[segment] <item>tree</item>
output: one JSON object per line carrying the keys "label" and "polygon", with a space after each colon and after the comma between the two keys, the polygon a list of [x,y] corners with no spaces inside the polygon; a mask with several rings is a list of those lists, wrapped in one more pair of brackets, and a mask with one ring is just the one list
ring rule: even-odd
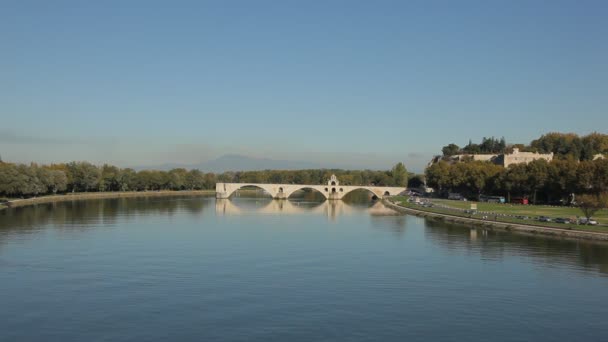
{"label": "tree", "polygon": [[185,182],[188,171],[186,169],[182,168],[176,168],[178,169],[173,169],[169,171],[168,175],[169,181],[168,188],[174,190],[183,190],[185,187]]}
{"label": "tree", "polygon": [[424,175],[414,175],[413,177],[409,178],[407,187],[410,188],[418,188],[424,185],[425,183]]}
{"label": "tree", "polygon": [[450,183],[450,173],[451,165],[444,161],[440,161],[437,163],[433,164],[425,170],[425,176],[427,183],[427,185],[434,188],[440,193],[446,188],[448,188]]}
{"label": "tree", "polygon": [[549,172],[549,168],[550,164],[546,161],[541,159],[540,160],[536,160],[529,163],[526,168],[528,175],[527,179],[528,185],[533,192],[533,203],[536,204],[537,200],[537,192],[545,187],[547,182],[550,178]]}
{"label": "tree", "polygon": [[21,194],[21,190],[22,186],[19,171],[14,164],[6,163],[2,163],[0,166],[0,194],[11,197]]}
{"label": "tree", "polygon": [[120,189],[119,178],[120,170],[115,166],[104,164],[101,169],[101,173],[99,183],[99,191],[119,191]]}
{"label": "tree", "polygon": [[72,183],[70,187],[74,191],[86,192],[90,190],[94,190],[98,189],[101,172],[96,166],[90,163],[86,162],[71,162],[66,165],[71,179]]}
{"label": "tree", "polygon": [[481,150],[480,145],[476,144],[473,144],[470,139],[469,142],[462,150],[464,153],[471,154],[476,154],[481,152]]}
{"label": "tree", "polygon": [[443,156],[452,156],[458,154],[460,151],[460,147],[457,145],[452,143],[448,145],[443,147],[442,150]]}
{"label": "tree", "polygon": [[405,166],[402,162],[399,162],[392,168],[391,173],[392,178],[394,186],[407,186],[408,176],[407,170]]}
{"label": "tree", "polygon": [[137,178],[136,172],[133,169],[127,168],[125,169],[121,169],[118,176],[118,185],[119,191],[130,191],[137,190],[136,178]]}
{"label": "tree", "polygon": [[510,202],[511,198],[511,193],[516,193],[520,195],[526,195],[530,193],[532,186],[529,180],[530,176],[528,170],[528,166],[525,164],[512,164],[505,170],[499,176],[497,188],[507,192],[508,201]]}
{"label": "tree", "polygon": [[608,208],[608,193],[603,193],[599,194],[584,194],[577,196],[578,205],[580,209],[588,220],[598,211],[602,209]]}
{"label": "tree", "polygon": [[582,150],[581,159],[586,160],[592,160],[596,154],[601,154],[608,153],[608,135],[595,132],[583,137],[582,138]]}
{"label": "tree", "polygon": [[51,184],[49,188],[49,192],[53,192],[51,193],[55,194],[58,192],[62,192],[66,191],[67,187],[67,178],[66,173],[60,170],[49,170],[51,182]]}
{"label": "tree", "polygon": [[577,168],[576,173],[577,184],[576,185],[576,193],[583,193],[591,191],[593,187],[595,176],[595,164],[591,161],[585,160],[581,161]]}
{"label": "tree", "polygon": [[594,175],[592,185],[592,191],[596,193],[603,192],[608,192],[608,159],[599,159],[592,162],[594,165]]}
{"label": "tree", "polygon": [[542,153],[548,153],[552,152],[560,159],[566,159],[570,157],[580,161],[583,153],[583,140],[577,135],[573,133],[561,133],[553,132],[541,136],[540,138],[532,141],[531,146],[537,149]]}
{"label": "tree", "polygon": [[205,185],[205,181],[203,173],[197,169],[192,169],[186,174],[185,179],[184,186],[185,184],[186,189],[194,190],[197,189],[203,189],[204,185]]}
{"label": "tree", "polygon": [[[563,200],[576,191],[577,187],[577,174],[578,162],[571,159],[565,160],[554,160],[548,164],[549,168],[548,169],[547,195],[554,200],[556,199]],[[534,162],[534,165],[542,163],[541,159]]]}

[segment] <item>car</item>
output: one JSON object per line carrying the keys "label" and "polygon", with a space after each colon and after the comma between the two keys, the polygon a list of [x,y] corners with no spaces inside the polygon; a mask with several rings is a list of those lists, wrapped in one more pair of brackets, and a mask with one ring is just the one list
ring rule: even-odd
{"label": "car", "polygon": [[585,218],[581,218],[580,220],[579,218],[579,224],[586,225],[597,225],[598,223],[595,219],[591,218],[589,219]]}
{"label": "car", "polygon": [[448,195],[448,199],[451,200],[462,200],[465,198],[459,193],[449,193]]}
{"label": "car", "polygon": [[543,222],[551,222],[552,220],[551,218],[544,216],[540,216],[538,219],[538,221]]}
{"label": "car", "polygon": [[528,220],[529,218],[528,216],[520,215],[516,216],[517,219],[524,220]]}
{"label": "car", "polygon": [[557,223],[561,223],[566,224],[564,223],[569,223],[569,219],[563,218],[558,218],[554,219],[554,222]]}

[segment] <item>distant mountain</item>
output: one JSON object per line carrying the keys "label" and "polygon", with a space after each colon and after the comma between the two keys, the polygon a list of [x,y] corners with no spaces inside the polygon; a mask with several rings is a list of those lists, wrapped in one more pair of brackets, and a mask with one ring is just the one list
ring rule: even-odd
{"label": "distant mountain", "polygon": [[211,172],[236,171],[246,171],[272,169],[277,170],[286,170],[307,169],[320,168],[321,166],[315,163],[302,161],[277,160],[266,158],[256,158],[239,155],[225,155],[201,164],[196,167],[202,170],[207,170]]}
{"label": "distant mountain", "polygon": [[271,169],[278,170],[318,169],[323,167],[319,164],[303,161],[278,160],[266,158],[257,158],[233,154],[228,154],[202,163],[189,165],[185,164],[168,163],[156,166],[135,167],[136,170],[148,169],[169,170],[175,168],[198,169],[204,172],[209,172],[220,173],[226,171],[250,171]]}

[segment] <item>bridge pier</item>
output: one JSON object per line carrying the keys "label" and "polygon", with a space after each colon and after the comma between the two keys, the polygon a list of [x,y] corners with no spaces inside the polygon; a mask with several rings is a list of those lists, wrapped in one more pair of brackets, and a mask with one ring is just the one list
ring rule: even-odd
{"label": "bridge pier", "polygon": [[227,199],[229,198],[229,194],[227,192],[223,191],[216,191],[216,199]]}
{"label": "bridge pier", "polygon": [[280,193],[273,194],[273,199],[286,199],[288,198],[287,194],[283,192],[278,192]]}

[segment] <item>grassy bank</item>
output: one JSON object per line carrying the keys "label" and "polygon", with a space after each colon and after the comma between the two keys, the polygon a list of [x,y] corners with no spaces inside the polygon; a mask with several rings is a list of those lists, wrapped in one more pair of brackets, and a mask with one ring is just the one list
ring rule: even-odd
{"label": "grassy bank", "polygon": [[[535,216],[562,217],[567,218],[581,216],[582,212],[578,208],[574,207],[552,206],[536,205],[507,204],[503,204],[479,202],[471,202],[440,199],[431,199],[433,203],[459,209],[470,209],[471,203],[476,203],[479,211],[493,212],[501,214]],[[597,220],[603,223],[608,222],[608,210],[602,210],[597,212],[594,216]]]}
{"label": "grassy bank", "polygon": [[[535,219],[538,216],[547,216],[553,218],[559,217],[566,218],[581,216],[579,209],[570,207],[556,207],[546,206],[482,203],[434,199],[428,199],[434,206],[424,206],[417,204],[407,202],[407,197],[401,196],[392,198],[393,202],[404,207],[422,211],[467,218],[522,225],[526,225],[538,227],[547,227],[583,231],[608,233],[608,227],[603,225],[593,226],[588,225],[566,224],[551,222],[541,222]],[[601,210],[594,216],[600,223],[604,223],[608,221],[608,210]],[[477,212],[473,214],[467,213],[463,210],[470,209],[472,203],[477,203]],[[515,216],[527,216],[529,219],[520,219]]]}
{"label": "grassy bank", "polygon": [[157,197],[180,196],[187,196],[210,195],[215,194],[215,190],[185,190],[183,191],[157,191],[125,192],[103,192],[81,193],[71,193],[59,195],[44,196],[25,199],[10,199],[6,202],[0,204],[0,210],[2,209],[46,203],[80,200],[97,199],[122,198],[137,197]]}

